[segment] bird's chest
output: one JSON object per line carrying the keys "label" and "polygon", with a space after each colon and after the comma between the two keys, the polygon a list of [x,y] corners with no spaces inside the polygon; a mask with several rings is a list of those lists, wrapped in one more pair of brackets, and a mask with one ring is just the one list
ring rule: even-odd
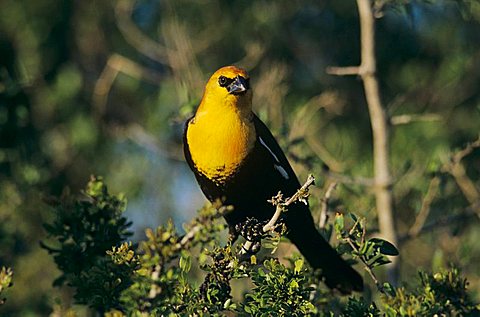
{"label": "bird's chest", "polygon": [[252,149],[256,139],[255,130],[253,124],[250,120],[242,120],[237,116],[222,116],[201,117],[193,119],[189,126],[187,132],[187,137],[190,153],[192,160],[199,172],[208,178],[218,183],[222,183],[236,173],[248,154]]}

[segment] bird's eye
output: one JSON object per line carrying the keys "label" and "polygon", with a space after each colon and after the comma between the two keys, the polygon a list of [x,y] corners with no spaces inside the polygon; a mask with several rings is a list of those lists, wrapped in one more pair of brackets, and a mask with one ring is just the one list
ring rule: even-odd
{"label": "bird's eye", "polygon": [[218,80],[218,82],[221,87],[225,87],[229,84],[229,80],[228,78],[224,76],[220,76]]}

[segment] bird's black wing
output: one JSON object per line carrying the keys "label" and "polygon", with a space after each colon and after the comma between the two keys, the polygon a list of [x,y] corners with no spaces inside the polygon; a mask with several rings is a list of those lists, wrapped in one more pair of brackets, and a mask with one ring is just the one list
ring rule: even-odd
{"label": "bird's black wing", "polygon": [[258,117],[254,114],[253,120],[257,135],[257,140],[258,146],[264,147],[268,152],[272,159],[273,167],[283,178],[283,184],[285,184],[289,192],[288,194],[294,194],[289,191],[293,189],[300,189],[300,184],[289,162],[284,153],[268,128]]}
{"label": "bird's black wing", "polygon": [[[288,231],[287,236],[297,247],[305,257],[312,267],[321,269],[327,285],[332,288],[337,288],[343,293],[349,293],[353,290],[359,291],[363,289],[363,282],[361,276],[342,259],[321,235],[316,229],[313,218],[307,205],[298,203],[291,205],[285,215],[285,219]],[[270,174],[276,186],[278,186],[287,197],[292,195],[301,187],[296,176],[285,155],[269,130],[265,125],[258,117],[254,116],[254,122],[257,134],[258,146],[262,146],[266,148],[268,153],[272,158],[271,162],[276,173]],[[263,166],[271,171],[272,167]],[[283,176],[279,177],[278,173]]]}
{"label": "bird's black wing", "polygon": [[191,170],[195,172],[196,169],[192,159],[187,139],[187,132],[189,125],[190,121],[195,117],[193,116],[192,116],[185,122],[183,134],[183,145],[184,155],[187,163],[191,169]]}

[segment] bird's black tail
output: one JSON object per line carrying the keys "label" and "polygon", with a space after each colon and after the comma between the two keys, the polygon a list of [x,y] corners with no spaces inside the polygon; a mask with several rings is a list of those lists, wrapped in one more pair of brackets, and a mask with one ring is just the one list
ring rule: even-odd
{"label": "bird's black tail", "polygon": [[[300,215],[296,212],[296,216],[287,220],[288,231],[287,236],[296,246],[312,267],[316,269],[321,269],[323,276],[328,287],[337,289],[344,294],[348,294],[354,291],[363,291],[363,279],[349,264],[342,259],[317,230],[313,223],[313,219],[309,221],[301,221],[301,217],[306,214]],[[311,218],[310,214],[307,215]]]}

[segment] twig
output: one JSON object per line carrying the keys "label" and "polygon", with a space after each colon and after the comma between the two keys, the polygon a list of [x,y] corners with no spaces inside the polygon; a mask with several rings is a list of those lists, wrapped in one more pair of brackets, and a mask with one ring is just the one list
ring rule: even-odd
{"label": "twig", "polygon": [[423,226],[419,232],[413,237],[409,232],[406,234],[399,237],[399,243],[402,244],[411,239],[431,231],[442,227],[446,227],[450,226],[455,223],[459,223],[464,222],[471,218],[478,219],[477,212],[480,206],[476,205],[473,205],[466,208],[465,211],[459,214],[452,215],[445,217],[440,218],[434,221]]}
{"label": "twig", "polygon": [[306,143],[315,154],[327,165],[332,169],[336,171],[340,171],[344,169],[344,163],[338,161],[336,157],[330,153],[318,139],[316,136],[307,135],[305,139]]}
{"label": "twig", "polygon": [[[201,223],[197,223],[193,226],[190,229],[175,246],[177,250],[182,248],[195,237],[196,234],[201,230],[204,225],[200,222]],[[213,220],[219,218],[223,216],[230,211],[230,206],[221,206],[221,207],[217,209],[217,212],[208,220]],[[194,221],[197,220],[196,218]]]}
{"label": "twig", "polygon": [[408,124],[414,122],[426,122],[441,121],[442,119],[441,115],[435,114],[403,114],[405,115],[400,115],[394,116],[390,118],[390,123],[393,125],[397,125]]}
{"label": "twig", "polygon": [[327,222],[328,218],[328,202],[331,196],[332,192],[336,189],[337,183],[333,182],[329,186],[326,191],[323,199],[322,200],[322,207],[320,215],[319,228],[324,228]]}
{"label": "twig", "polygon": [[152,299],[156,297],[161,291],[160,287],[157,286],[155,282],[156,281],[157,281],[160,275],[161,269],[161,267],[158,263],[153,270],[151,274],[151,279],[153,282],[150,289],[148,296],[148,298]]}
{"label": "twig", "polygon": [[92,100],[97,118],[101,118],[101,117],[105,111],[109,93],[113,84],[119,73],[124,73],[134,78],[146,80],[154,84],[158,84],[162,77],[159,73],[152,71],[129,59],[118,54],[114,53],[109,57],[105,66],[101,74],[95,84]]}
{"label": "twig", "polygon": [[129,0],[121,0],[116,4],[115,11],[117,24],[119,29],[126,41],[142,54],[152,59],[153,60],[168,66],[167,49],[159,43],[146,36],[132,21],[131,17],[135,1]]}
{"label": "twig", "polygon": [[479,148],[480,148],[480,135],[475,141],[468,144],[467,145],[465,148],[459,151],[454,155],[452,160],[455,162],[459,162],[466,156],[473,152],[474,149]]}
{"label": "twig", "polygon": [[[367,272],[371,277],[375,284],[377,288],[380,292],[385,293],[384,290],[383,286],[380,283],[378,279],[375,274],[369,266],[367,261],[361,256],[359,256],[360,259],[364,265],[364,267]],[[355,244],[354,244],[350,238],[346,238],[347,241],[354,251],[358,253],[359,251]]]}
{"label": "twig", "polygon": [[314,176],[310,174],[307,178],[306,182],[304,184],[294,195],[289,198],[283,203],[279,202],[277,205],[276,210],[274,214],[268,223],[263,227],[263,231],[266,232],[273,230],[276,222],[280,216],[282,212],[286,210],[286,207],[295,202],[298,201],[306,203],[306,199],[308,196],[308,190],[310,186],[314,184],[315,180]]}
{"label": "twig", "polygon": [[356,66],[351,66],[349,67],[327,67],[326,71],[328,74],[340,76],[356,75],[360,75],[361,74],[361,70],[360,67]]}
{"label": "twig", "polygon": [[[274,230],[276,226],[275,225],[279,218],[282,212],[286,210],[288,206],[297,201],[304,202],[306,203],[306,198],[309,196],[308,191],[310,186],[314,184],[315,179],[313,175],[309,174],[306,181],[300,189],[293,195],[284,202],[283,201],[282,194],[279,192],[276,196],[272,198],[271,202],[276,206],[276,210],[274,214],[270,220],[261,230],[265,233]],[[246,254],[253,247],[253,242],[247,240],[242,247],[240,251],[240,255]]]}
{"label": "twig", "polygon": [[[480,135],[479,138],[473,142],[468,144],[467,146],[453,155],[448,163],[444,164],[442,169],[452,175],[463,194],[470,204],[477,205],[480,201],[480,193],[475,184],[467,175],[464,165],[461,162],[462,159],[471,153],[475,149],[480,147]],[[480,211],[479,214],[480,217]]]}
{"label": "twig", "polygon": [[362,234],[360,243],[363,245],[365,243],[366,233],[365,218],[358,218],[350,230],[348,236],[344,238],[347,242],[358,255],[358,256],[364,265],[364,267],[367,272],[371,277],[380,292],[385,293],[383,287],[380,283],[378,279],[368,263],[364,256],[360,255],[360,251],[359,248],[350,237],[354,234],[357,226],[360,225],[362,229]]}
{"label": "twig", "polygon": [[426,194],[422,202],[422,205],[419,213],[416,218],[414,223],[408,232],[409,236],[414,237],[418,235],[424,225],[430,211],[430,207],[432,202],[438,191],[440,183],[440,177],[436,176],[432,178],[430,183]]}

